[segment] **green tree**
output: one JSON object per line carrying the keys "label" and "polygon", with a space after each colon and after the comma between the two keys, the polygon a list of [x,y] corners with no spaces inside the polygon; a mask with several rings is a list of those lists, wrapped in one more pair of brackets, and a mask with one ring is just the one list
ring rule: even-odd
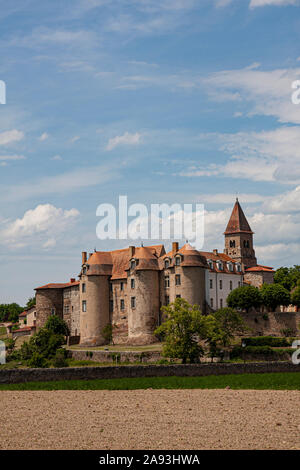
{"label": "green tree", "polygon": [[63,345],[64,341],[64,335],[57,334],[50,330],[45,328],[41,328],[35,335],[31,337],[29,341],[23,343],[20,349],[20,355],[22,360],[29,361],[28,364],[33,367],[44,367],[40,365],[34,366],[34,363],[30,360],[34,357],[38,364],[41,357],[45,359],[44,364],[55,356],[57,350]]}
{"label": "green tree", "polygon": [[291,296],[291,303],[299,308],[300,308],[300,285],[298,285],[292,293]]}
{"label": "green tree", "polygon": [[291,291],[297,284],[297,283],[300,279],[300,265],[295,265],[292,267],[282,267],[277,270],[274,276],[274,283],[282,285],[283,287],[289,291]]}
{"label": "green tree", "polygon": [[245,333],[248,328],[246,324],[240,314],[235,310],[229,307],[228,307],[217,310],[213,315],[216,321],[216,327],[218,328],[220,336],[220,341],[223,347],[229,346],[236,335]]}
{"label": "green tree", "polygon": [[48,319],[45,325],[45,329],[49,330],[52,332],[56,334],[65,336],[69,336],[69,329],[65,321],[58,316],[56,315],[51,315]]}
{"label": "green tree", "polygon": [[256,308],[260,306],[262,302],[261,294],[258,288],[250,285],[245,285],[235,289],[231,291],[227,298],[227,305],[232,308],[244,310],[248,311],[251,307]]}
{"label": "green tree", "polygon": [[14,323],[18,322],[19,316],[23,311],[25,309],[16,303],[12,303],[10,304],[0,304],[0,322],[3,322],[8,321]]}
{"label": "green tree", "polygon": [[34,297],[32,297],[28,299],[26,306],[26,308],[30,308],[36,305],[36,298]]}
{"label": "green tree", "polygon": [[263,284],[260,290],[262,298],[262,303],[267,307],[272,310],[281,305],[286,306],[290,304],[290,294],[288,290],[284,288],[281,284],[277,284]]}
{"label": "green tree", "polygon": [[165,342],[163,348],[163,355],[166,357],[181,359],[184,365],[189,359],[189,363],[199,362],[199,357],[203,354],[203,350],[198,342],[200,337],[205,336],[206,328],[205,318],[201,313],[196,305],[192,306],[185,300],[181,298],[177,298],[174,303],[161,308],[166,320],[156,329],[155,334],[162,336]]}

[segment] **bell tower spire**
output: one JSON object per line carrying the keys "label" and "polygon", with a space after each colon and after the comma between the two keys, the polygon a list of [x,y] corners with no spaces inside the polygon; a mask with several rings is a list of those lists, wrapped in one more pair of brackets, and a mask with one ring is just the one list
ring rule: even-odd
{"label": "bell tower spire", "polygon": [[241,262],[244,268],[252,267],[257,265],[257,261],[255,256],[255,252],[253,246],[253,232],[250,227],[250,226],[237,198],[230,218],[224,233],[225,237],[225,246],[224,253],[231,257],[236,261]]}

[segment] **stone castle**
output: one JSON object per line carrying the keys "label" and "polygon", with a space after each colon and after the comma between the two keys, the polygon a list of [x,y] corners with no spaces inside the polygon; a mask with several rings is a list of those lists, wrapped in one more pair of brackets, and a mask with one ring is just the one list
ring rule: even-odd
{"label": "stone castle", "polygon": [[42,328],[49,316],[55,314],[64,319],[69,326],[71,338],[83,345],[100,345],[105,343],[102,333],[103,328],[110,323],[113,327],[114,344],[148,344],[156,341],[153,332],[161,322],[161,306],[167,305],[178,297],[184,298],[191,304],[197,304],[204,314],[226,306],[226,299],[231,290],[247,283],[258,287],[265,283],[273,283],[274,272],[272,268],[257,264],[253,243],[253,233],[237,199],[225,232],[225,248],[223,254],[215,250],[211,252],[198,251],[187,243],[181,249],[176,241],[172,243],[172,250],[166,253],[163,245],[139,247],[131,246],[127,248],[106,252],[95,251],[87,256],[87,252],[82,252],[82,264],[78,282],[73,278],[66,284],[49,284],[36,288],[36,329]]}

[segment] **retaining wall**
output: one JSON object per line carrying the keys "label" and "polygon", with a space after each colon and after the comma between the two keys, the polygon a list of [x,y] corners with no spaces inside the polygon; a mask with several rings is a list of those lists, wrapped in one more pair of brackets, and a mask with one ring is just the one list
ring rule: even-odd
{"label": "retaining wall", "polygon": [[[146,352],[122,351],[119,352],[115,351],[110,351],[98,350],[94,351],[90,350],[68,350],[73,359],[78,360],[90,360],[96,362],[106,362],[111,363],[116,362],[116,355],[119,362],[148,362],[146,363],[156,362],[162,359],[161,353],[158,351],[144,351]],[[92,356],[86,354],[92,352]]]}
{"label": "retaining wall", "polygon": [[237,363],[233,364],[223,363],[212,364],[170,365],[127,366],[99,367],[59,368],[41,369],[12,369],[0,370],[0,383],[16,383],[36,381],[80,380],[123,378],[141,377],[194,376],[222,375],[231,374],[254,373],[287,372],[300,372],[300,365],[295,365],[291,362],[270,362],[268,363],[257,363],[245,364]]}

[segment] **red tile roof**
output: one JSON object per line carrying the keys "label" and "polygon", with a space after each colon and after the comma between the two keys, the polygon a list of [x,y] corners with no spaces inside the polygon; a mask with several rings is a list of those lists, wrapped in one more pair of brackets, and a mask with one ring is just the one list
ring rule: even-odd
{"label": "red tile roof", "polygon": [[21,317],[26,317],[27,316],[27,312],[25,311],[24,311],[18,316]]}
{"label": "red tile roof", "polygon": [[76,282],[62,283],[51,283],[35,288],[35,290],[44,289],[62,289],[67,287],[79,285],[81,283],[78,281],[74,281]]}
{"label": "red tile roof", "polygon": [[246,272],[274,272],[274,269],[271,267],[264,266],[258,265],[257,266],[251,267],[247,269],[246,268]]}
{"label": "red tile roof", "polygon": [[242,209],[237,199],[232,212],[231,216],[224,234],[243,233],[241,232],[253,234],[251,233],[253,233],[246,218]]}

